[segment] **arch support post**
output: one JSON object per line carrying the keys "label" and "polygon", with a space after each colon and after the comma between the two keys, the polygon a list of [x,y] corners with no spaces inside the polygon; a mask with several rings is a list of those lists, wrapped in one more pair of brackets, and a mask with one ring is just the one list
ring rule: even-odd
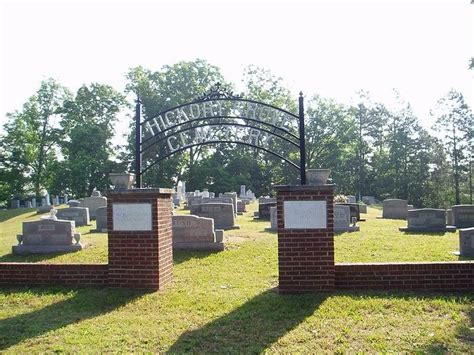
{"label": "arch support post", "polygon": [[142,143],[142,138],[141,115],[141,102],[139,96],[137,95],[136,105],[135,120],[135,170],[136,184],[136,188],[142,188],[142,157],[141,149]]}
{"label": "arch support post", "polygon": [[305,133],[304,110],[304,101],[303,94],[304,93],[300,92],[299,101],[299,135],[300,145],[299,143],[300,149],[300,185],[306,185],[306,162],[305,139]]}

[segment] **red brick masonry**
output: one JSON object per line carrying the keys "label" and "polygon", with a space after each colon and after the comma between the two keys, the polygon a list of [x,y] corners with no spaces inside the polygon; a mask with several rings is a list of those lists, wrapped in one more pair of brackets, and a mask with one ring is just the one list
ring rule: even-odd
{"label": "red brick masonry", "polygon": [[[474,291],[474,262],[400,263],[366,264],[334,264],[333,204],[333,187],[329,185],[323,186],[277,187],[278,225],[279,288],[282,293],[314,292],[336,290],[383,290],[462,291]],[[172,280],[172,255],[170,190],[161,189],[113,193],[109,197],[108,206],[115,202],[126,202],[133,203],[148,202],[152,204],[152,216],[156,217],[151,231],[140,232],[109,232],[109,264],[53,264],[31,263],[0,263],[0,285],[43,285],[58,284],[78,286],[106,286],[115,287],[160,289]],[[282,213],[284,200],[327,200],[328,229],[284,229]],[[108,207],[108,230],[112,231],[112,210]]]}
{"label": "red brick masonry", "polygon": [[0,285],[43,285],[56,284],[84,286],[103,286],[108,284],[108,264],[53,264],[31,263],[0,263]]}
{"label": "red brick masonry", "polygon": [[[334,259],[333,196],[334,185],[326,185],[322,186],[276,186],[277,194],[278,257],[279,267],[279,293],[293,293],[321,291],[334,289],[335,280]],[[327,229],[284,229],[284,201],[325,201],[327,208]]]}
{"label": "red brick masonry", "polygon": [[416,263],[350,264],[335,264],[335,288],[342,290],[415,290],[438,291],[474,291],[474,262],[465,261],[453,262]]}

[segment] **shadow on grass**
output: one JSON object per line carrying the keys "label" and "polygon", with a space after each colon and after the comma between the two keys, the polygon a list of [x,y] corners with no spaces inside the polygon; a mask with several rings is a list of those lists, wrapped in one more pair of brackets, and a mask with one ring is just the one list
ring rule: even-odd
{"label": "shadow on grass", "polygon": [[25,208],[21,208],[17,209],[14,209],[2,211],[0,211],[0,223],[24,214],[31,213],[26,217],[31,217],[36,215],[36,209],[32,208],[27,209]]}
{"label": "shadow on grass", "polygon": [[173,264],[179,264],[188,260],[193,259],[203,259],[215,254],[222,253],[219,251],[206,251],[194,250],[190,251],[184,250],[173,250]]}
{"label": "shadow on grass", "polygon": [[[423,293],[361,292],[343,292],[297,295],[281,295],[273,290],[268,290],[258,295],[233,311],[195,330],[189,331],[181,335],[167,352],[172,353],[263,353],[280,338],[297,327],[308,317],[314,314],[326,299],[336,295],[343,295],[351,297],[355,301],[362,301],[375,298],[388,299],[451,299],[461,297],[458,295]],[[469,333],[469,325],[464,324],[457,327],[456,335],[463,343],[470,344],[474,340]],[[446,353],[446,349],[438,344],[427,344],[422,351]],[[473,314],[471,311],[471,325]]]}
{"label": "shadow on grass", "polygon": [[[75,323],[107,313],[132,301],[147,293],[143,291],[116,290],[106,289],[77,289],[72,292],[72,297],[37,310],[27,313],[0,320],[0,350],[4,350],[25,340],[30,339]],[[70,288],[14,288],[0,291],[4,294],[23,292],[27,291],[38,297],[55,294],[67,294],[71,292]]]}
{"label": "shadow on grass", "polygon": [[311,295],[298,295],[286,296],[278,294],[275,290],[268,290],[258,295],[237,309],[210,323],[199,329],[187,332],[179,337],[169,350],[170,353],[181,353],[185,352],[202,353],[260,353],[282,336],[297,326],[306,318],[314,313],[326,298],[327,294]]}

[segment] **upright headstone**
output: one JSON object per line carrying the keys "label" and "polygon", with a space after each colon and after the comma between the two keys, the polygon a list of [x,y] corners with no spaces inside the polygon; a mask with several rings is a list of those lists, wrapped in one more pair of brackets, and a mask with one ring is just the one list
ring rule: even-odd
{"label": "upright headstone", "polygon": [[270,208],[272,207],[276,207],[276,202],[264,202],[259,204],[258,219],[263,220],[270,220]]}
{"label": "upright headstone", "polygon": [[209,198],[212,198],[210,199],[215,198],[215,193],[213,192],[209,192]]}
{"label": "upright headstone", "polygon": [[55,196],[53,200],[53,204],[57,206],[58,205],[60,204],[59,200],[59,196]]}
{"label": "upright headstone", "polygon": [[351,219],[350,206],[346,205],[338,204],[334,204],[334,232],[350,232],[359,231],[359,227],[355,225],[351,226]]}
{"label": "upright headstone", "polygon": [[237,203],[237,212],[238,214],[242,214],[242,213],[246,212],[246,203],[244,201],[240,200],[238,200]]}
{"label": "upright headstone", "polygon": [[11,208],[14,209],[20,208],[20,200],[16,199],[12,200],[11,201]]}
{"label": "upright headstone", "polygon": [[32,206],[31,201],[26,201],[25,204],[26,204],[25,207],[28,208],[32,208]]}
{"label": "upright headstone", "polygon": [[[183,250],[213,250],[220,251],[224,250],[224,243],[222,239],[222,233],[214,231],[214,220],[211,218],[200,217],[192,215],[176,215],[172,217],[173,239],[173,248]],[[220,237],[218,241],[216,238],[216,234]]]}
{"label": "upright headstone", "polygon": [[392,219],[406,219],[407,217],[408,207],[407,200],[395,199],[387,199],[383,201],[383,218]]}
{"label": "upright headstone", "polygon": [[74,221],[58,220],[55,216],[54,208],[48,218],[43,218],[39,221],[23,222],[23,234],[17,236],[19,244],[12,247],[13,254],[24,254],[37,253],[42,254],[60,252],[71,252],[81,250],[82,246],[79,242],[80,238],[80,234],[76,233]]}
{"label": "upright headstone", "polygon": [[235,215],[233,207],[233,204],[225,203],[206,203],[208,204],[191,205],[191,214],[202,217],[213,218],[214,220],[214,225],[216,229],[222,229],[226,230],[231,229],[237,229],[240,227],[235,225]]}
{"label": "upright headstone", "polygon": [[470,228],[460,229],[459,232],[460,256],[474,257],[474,228],[472,227]]}
{"label": "upright headstone", "polygon": [[453,216],[452,211],[451,209],[447,209],[446,212],[446,224],[450,226],[454,225],[453,224]]}
{"label": "upright headstone", "polygon": [[239,197],[246,197],[246,187],[245,185],[241,185],[240,188],[240,192]]}
{"label": "upright headstone", "polygon": [[346,202],[351,203],[356,203],[356,197],[352,195],[348,195],[347,197],[348,201]]}
{"label": "upright headstone", "polygon": [[45,204],[49,206],[50,204],[51,206],[50,196],[48,192],[47,191],[44,197],[45,199]]}
{"label": "upright headstone", "polygon": [[96,220],[96,211],[99,207],[103,207],[107,205],[107,198],[102,196],[101,196],[99,191],[93,191],[92,196],[90,197],[85,198],[81,200],[79,206],[81,207],[88,208],[89,210],[90,219],[94,220],[95,218]]}
{"label": "upright headstone", "polygon": [[359,211],[360,206],[359,204],[353,203],[337,203],[338,205],[342,205],[349,206],[350,210],[350,221],[352,221],[354,217],[356,220],[357,221],[366,221],[360,217],[360,209]]}
{"label": "upright headstone", "polygon": [[64,196],[64,204],[68,204],[68,196],[66,193]]}
{"label": "upright headstone", "polygon": [[363,196],[362,199],[363,202],[369,205],[375,204],[376,200],[375,202],[375,197],[373,196]]}
{"label": "upright headstone", "polygon": [[37,207],[37,203],[36,198],[32,198],[31,201],[32,208],[36,208]]}
{"label": "upright headstone", "polygon": [[469,205],[456,205],[452,207],[453,220],[453,224],[458,228],[469,228],[474,227],[474,205]]}
{"label": "upright headstone", "polygon": [[439,209],[425,208],[423,209],[416,209],[408,210],[407,221],[407,227],[403,228],[399,228],[400,231],[412,232],[439,232],[452,231],[456,229],[450,226],[446,226],[446,211],[443,209]]}
{"label": "upright headstone", "polygon": [[234,209],[234,213],[237,214],[237,193],[235,192],[225,192],[223,195],[223,197],[231,197],[233,201]]}
{"label": "upright headstone", "polygon": [[107,232],[107,208],[106,206],[104,207],[99,207],[96,211],[96,228],[93,232],[99,232],[103,233]]}
{"label": "upright headstone", "polygon": [[209,198],[209,193],[208,189],[203,189],[202,196],[204,198]]}
{"label": "upright headstone", "polygon": [[276,206],[270,208],[270,223],[271,225],[269,229],[271,231],[277,231],[278,228],[277,223],[277,208]]}
{"label": "upright headstone", "polygon": [[70,208],[59,209],[57,213],[57,217],[62,220],[67,220],[74,221],[76,226],[85,226],[90,224],[89,212],[88,208],[80,207],[68,207]]}
{"label": "upright headstone", "polygon": [[367,205],[362,203],[360,203],[358,204],[360,213],[365,214],[367,214]]}

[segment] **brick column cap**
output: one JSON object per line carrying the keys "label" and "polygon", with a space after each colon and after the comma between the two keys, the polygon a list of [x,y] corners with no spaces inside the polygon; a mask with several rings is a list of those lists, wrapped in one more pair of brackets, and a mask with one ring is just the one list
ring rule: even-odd
{"label": "brick column cap", "polygon": [[117,196],[124,195],[124,196],[140,194],[138,195],[170,195],[174,193],[174,190],[169,188],[140,188],[142,189],[138,189],[116,190],[107,190],[107,196],[111,196],[112,195]]}
{"label": "brick column cap", "polygon": [[322,185],[296,185],[298,186],[292,185],[274,185],[273,188],[277,191],[313,191],[328,190],[333,191],[335,187],[335,184],[326,184]]}

